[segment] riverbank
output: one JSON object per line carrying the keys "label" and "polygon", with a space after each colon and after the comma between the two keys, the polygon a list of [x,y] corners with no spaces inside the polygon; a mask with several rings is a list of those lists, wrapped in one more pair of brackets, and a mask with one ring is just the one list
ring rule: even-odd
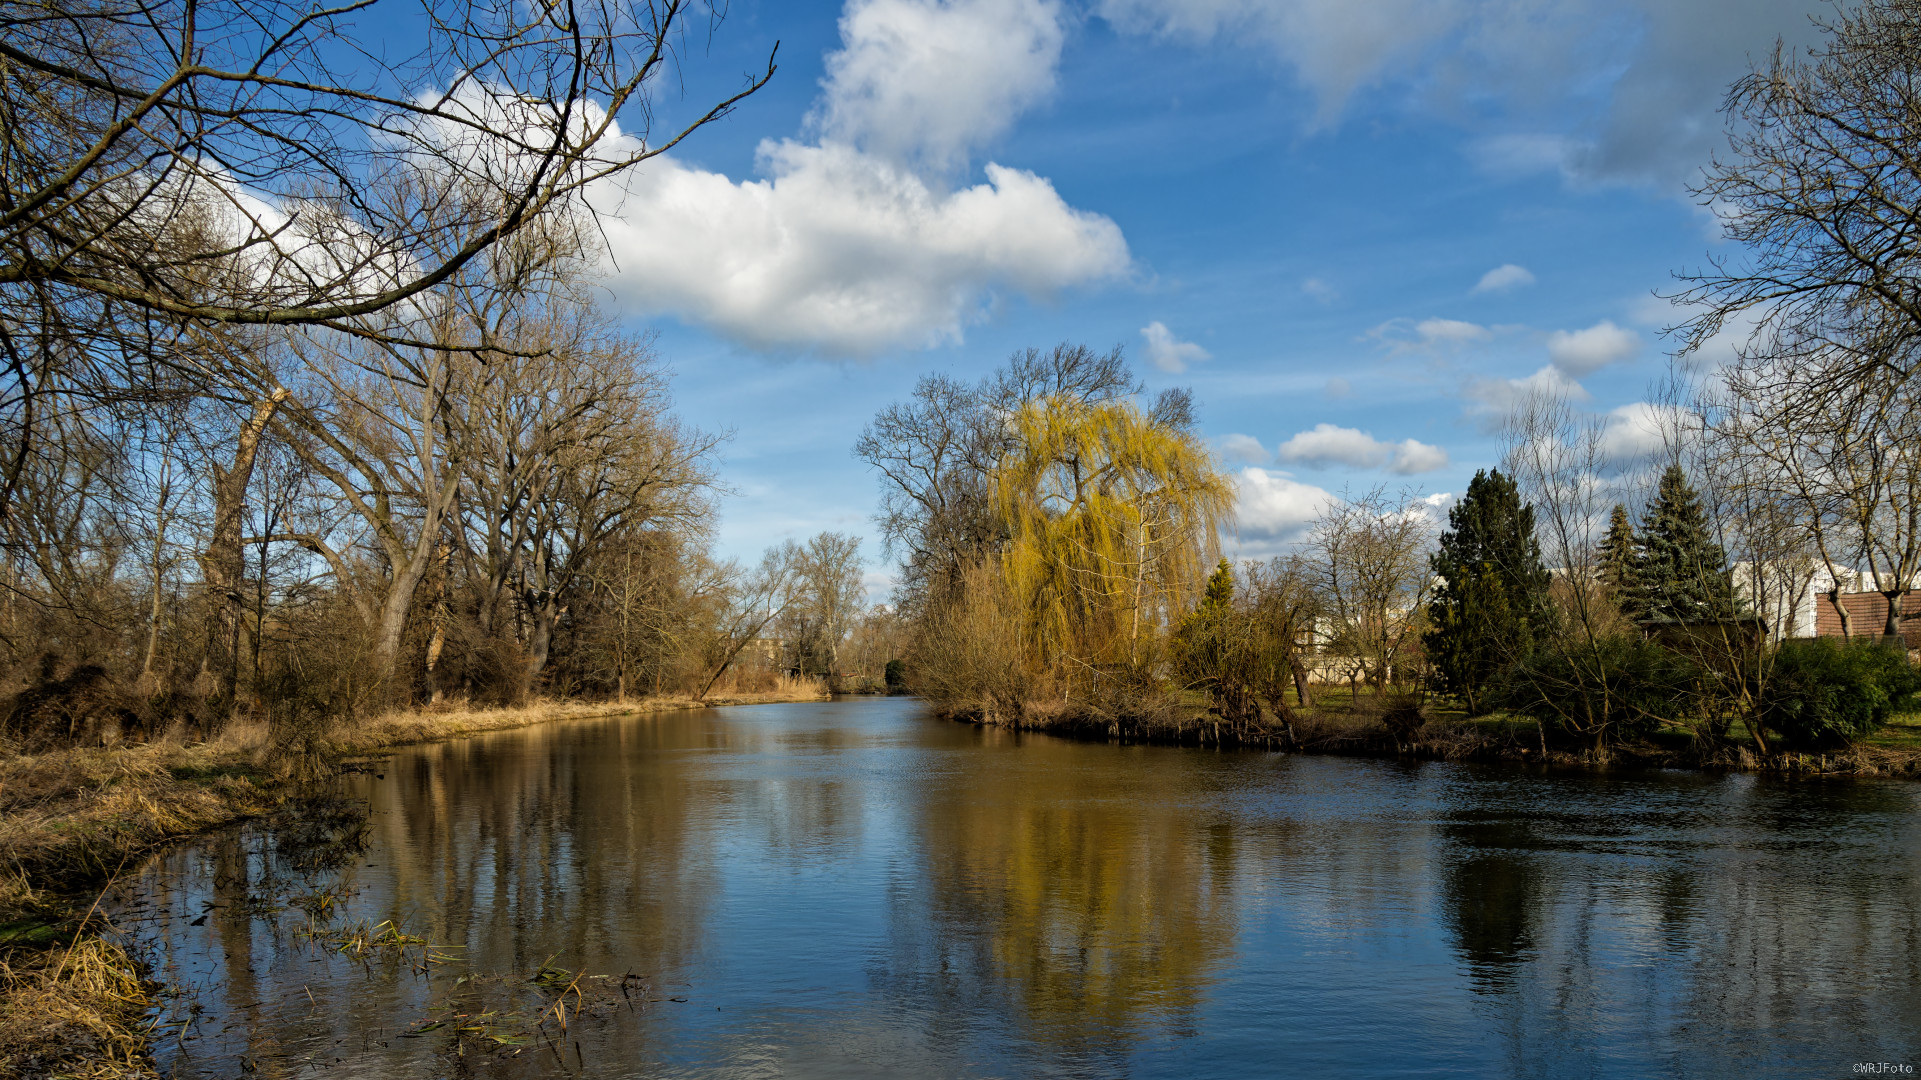
{"label": "riverbank", "polygon": [[[208,742],[188,744],[170,740],[108,748],[81,748],[0,760],[0,983],[0,1080],[55,1074],[95,1077],[148,1075],[142,1027],[153,991],[133,958],[98,936],[96,902],[115,877],[170,843],[282,808],[304,788],[286,762],[272,758],[264,725],[241,723]],[[722,706],[826,699],[826,692],[812,682],[785,684],[769,692],[732,694],[699,701],[685,697],[646,698],[620,703],[537,702],[517,709],[434,708],[382,715],[325,736],[317,763],[324,771],[398,747],[561,721]]]}
{"label": "riverbank", "polygon": [[1534,720],[1499,715],[1467,719],[1459,708],[1429,708],[1417,727],[1403,717],[1390,717],[1381,702],[1364,695],[1358,703],[1348,701],[1343,690],[1332,690],[1318,708],[1300,711],[1291,729],[1268,720],[1236,729],[1192,701],[1164,709],[1146,718],[1122,722],[1087,712],[1036,709],[1019,722],[991,719],[963,710],[935,710],[950,720],[1035,731],[1071,738],[1143,744],[1276,750],[1300,753],[1427,760],[1547,764],[1559,767],[1690,768],[1784,774],[1921,779],[1921,714],[1908,714],[1847,750],[1826,754],[1781,753],[1764,760],[1738,726],[1727,741],[1711,745],[1684,731],[1665,731],[1655,738],[1610,746],[1606,760],[1598,761],[1593,754],[1544,742]]}

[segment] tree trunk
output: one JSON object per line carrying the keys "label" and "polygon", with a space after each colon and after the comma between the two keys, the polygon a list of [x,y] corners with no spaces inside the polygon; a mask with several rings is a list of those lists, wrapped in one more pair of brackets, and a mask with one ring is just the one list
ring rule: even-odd
{"label": "tree trunk", "polygon": [[377,622],[371,669],[383,680],[393,673],[414,597],[428,569],[428,559],[416,558],[411,565],[394,567],[394,578],[382,603]]}
{"label": "tree trunk", "polygon": [[1297,655],[1290,660],[1299,706],[1304,709],[1312,708],[1312,702],[1308,686],[1308,673],[1304,663]]}
{"label": "tree trunk", "polygon": [[546,596],[529,605],[532,617],[532,627],[528,643],[528,660],[525,677],[525,692],[531,697],[547,664],[551,647],[552,635],[558,613],[551,596]]}
{"label": "tree trunk", "polygon": [[1887,613],[1883,633],[1886,638],[1900,639],[1901,634],[1899,623],[1901,616],[1902,603],[1906,590],[1899,589],[1892,591],[1884,590],[1882,594],[1887,602]]}
{"label": "tree trunk", "polygon": [[251,417],[242,425],[232,466],[226,469],[214,463],[214,518],[211,538],[201,561],[209,605],[206,648],[201,665],[202,675],[216,681],[211,698],[231,712],[236,700],[239,657],[238,641],[244,601],[239,591],[244,568],[241,544],[241,527],[246,495],[263,433],[290,392],[281,387],[256,404]]}
{"label": "tree trunk", "polygon": [[1841,593],[1837,582],[1836,587],[1828,593],[1830,601],[1837,613],[1840,623],[1843,640],[1851,639],[1851,621],[1850,614],[1842,600]]}

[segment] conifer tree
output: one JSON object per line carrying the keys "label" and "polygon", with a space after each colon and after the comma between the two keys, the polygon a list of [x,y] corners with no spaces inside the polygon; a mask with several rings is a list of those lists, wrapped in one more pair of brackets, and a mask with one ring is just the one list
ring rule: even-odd
{"label": "conifer tree", "polygon": [[1702,622],[1731,618],[1740,608],[1732,590],[1732,574],[1721,546],[1714,540],[1704,507],[1678,464],[1671,464],[1662,476],[1656,495],[1646,508],[1636,548],[1636,568],[1631,613],[1639,622]]}
{"label": "conifer tree", "polygon": [[1431,627],[1423,640],[1443,690],[1463,698],[1471,715],[1487,711],[1487,687],[1527,652],[1531,641],[1546,630],[1550,619],[1549,582],[1534,532],[1533,508],[1522,504],[1515,481],[1497,471],[1477,473],[1462,500],[1449,513],[1449,530],[1443,533],[1429,564],[1442,581],[1429,608]]}
{"label": "conifer tree", "polygon": [[1598,547],[1598,576],[1615,600],[1630,614],[1638,583],[1636,546],[1638,541],[1625,505],[1618,504],[1613,508],[1607,533]]}

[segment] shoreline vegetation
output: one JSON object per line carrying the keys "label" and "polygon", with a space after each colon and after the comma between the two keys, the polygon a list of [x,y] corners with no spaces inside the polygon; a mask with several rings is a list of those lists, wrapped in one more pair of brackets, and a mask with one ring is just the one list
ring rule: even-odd
{"label": "shoreline vegetation", "polygon": [[[677,695],[598,703],[539,701],[519,707],[473,708],[453,705],[389,713],[329,735],[317,761],[291,761],[271,754],[266,724],[233,724],[217,738],[194,744],[166,739],[107,747],[74,748],[12,758],[0,766],[0,849],[8,853],[0,886],[0,1077],[48,1075],[152,1077],[146,1024],[160,987],[148,979],[139,960],[108,938],[97,905],[121,874],[164,848],[249,819],[269,818],[324,786],[324,779],[404,747],[566,721],[727,706],[830,699],[819,680],[784,679],[772,689],[698,699]],[[1567,768],[1693,768],[1811,776],[1921,778],[1921,714],[1897,718],[1880,735],[1833,754],[1780,754],[1764,761],[1736,742],[1704,750],[1685,732],[1671,731],[1639,744],[1616,745],[1607,762],[1543,744],[1535,721],[1514,715],[1469,719],[1435,699],[1396,694],[1354,696],[1343,687],[1321,686],[1314,707],[1293,710],[1291,725],[1225,723],[1198,699],[1171,705],[1157,716],[1121,721],[1053,704],[1034,703],[1015,721],[931,702],[938,718],[1092,741],[1453,762],[1504,762]]]}
{"label": "shoreline vegetation", "polygon": [[235,722],[211,740],[193,743],[170,739],[101,747],[76,747],[0,760],[0,1022],[0,1078],[40,1076],[152,1077],[146,1023],[158,987],[147,978],[138,959],[108,938],[97,906],[115,881],[161,849],[246,820],[268,817],[325,788],[324,779],[404,747],[567,721],[716,707],[828,699],[829,693],[819,680],[780,678],[769,689],[719,694],[705,700],[679,695],[593,703],[539,700],[523,706],[479,708],[451,705],[393,712],[330,732],[311,761],[272,754],[267,724]]}
{"label": "shoreline vegetation", "polygon": [[1502,467],[1478,472],[1459,498],[1373,490],[1329,499],[1297,529],[1290,551],[1263,560],[1222,558],[1220,535],[1231,522],[1232,488],[1194,426],[1191,398],[1177,390],[1150,399],[1120,356],[1066,343],[1047,353],[1029,349],[974,385],[932,375],[875,418],[856,449],[881,474],[884,537],[903,558],[896,600],[905,628],[902,681],[946,716],[1005,727],[1128,741],[1454,760],[1727,769],[1787,774],[1918,775],[1914,720],[1921,687],[1901,604],[1891,604],[1882,633],[1815,637],[1814,601],[1843,589],[1841,567],[1816,562],[1782,506],[1742,504],[1699,447],[1609,485],[1604,430],[1551,398],[1522,402],[1507,425]]}
{"label": "shoreline vegetation", "polygon": [[1543,743],[1539,726],[1529,717],[1504,714],[1470,718],[1459,708],[1429,696],[1425,703],[1412,694],[1354,700],[1346,688],[1321,687],[1318,708],[1295,711],[1292,727],[1267,721],[1234,727],[1195,702],[1154,717],[1120,720],[1090,712],[1061,709],[1058,704],[1032,703],[1019,720],[987,715],[977,708],[933,706],[944,720],[1100,742],[1451,762],[1501,762],[1571,769],[1691,769],[1801,777],[1921,779],[1921,712],[1895,717],[1873,736],[1831,753],[1783,752],[1763,759],[1744,744],[1746,732],[1737,727],[1717,746],[1680,729],[1667,729],[1637,742],[1613,744],[1606,759],[1598,761],[1589,753]]}

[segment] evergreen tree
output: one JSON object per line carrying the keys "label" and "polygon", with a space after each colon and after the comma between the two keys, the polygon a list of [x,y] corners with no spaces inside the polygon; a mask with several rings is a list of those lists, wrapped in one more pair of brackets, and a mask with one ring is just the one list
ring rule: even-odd
{"label": "evergreen tree", "polygon": [[1431,628],[1422,638],[1443,690],[1463,698],[1471,715],[1487,711],[1487,687],[1528,651],[1532,640],[1547,629],[1550,619],[1549,576],[1542,563],[1531,506],[1522,505],[1515,482],[1497,471],[1477,473],[1462,500],[1449,513],[1449,526],[1429,564],[1442,580],[1429,609]]}
{"label": "evergreen tree", "polygon": [[1678,464],[1671,464],[1663,474],[1656,496],[1647,506],[1636,548],[1635,584],[1630,612],[1640,622],[1705,622],[1730,618],[1740,612],[1724,550],[1714,539],[1703,505]]}
{"label": "evergreen tree", "polygon": [[1632,616],[1632,605],[1638,586],[1637,559],[1637,538],[1625,505],[1617,504],[1612,511],[1608,531],[1598,548],[1599,563],[1598,576],[1615,600]]}

